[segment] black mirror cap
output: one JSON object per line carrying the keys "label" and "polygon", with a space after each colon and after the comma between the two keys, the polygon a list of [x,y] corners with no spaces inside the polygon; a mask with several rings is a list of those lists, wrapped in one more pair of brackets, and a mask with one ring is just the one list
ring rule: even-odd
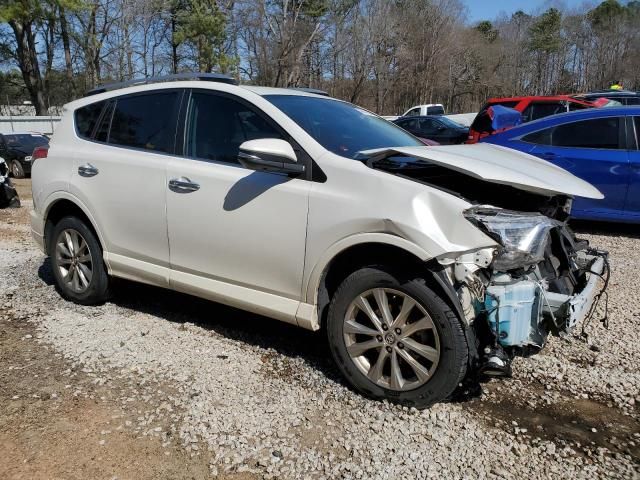
{"label": "black mirror cap", "polygon": [[305,172],[305,167],[304,165],[287,161],[282,157],[275,155],[267,155],[263,154],[260,156],[241,151],[238,154],[238,160],[242,166],[252,170],[300,175]]}

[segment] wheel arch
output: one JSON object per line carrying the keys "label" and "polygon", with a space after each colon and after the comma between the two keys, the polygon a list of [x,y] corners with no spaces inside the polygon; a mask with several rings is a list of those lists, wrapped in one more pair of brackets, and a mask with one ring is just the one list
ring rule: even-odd
{"label": "wheel arch", "polygon": [[[326,255],[321,267],[316,267],[312,274],[307,293],[308,302],[316,306],[318,323],[322,327],[325,323],[329,304],[333,294],[342,281],[349,275],[362,267],[378,265],[394,268],[405,272],[422,276],[428,286],[438,294],[458,315],[463,322],[464,316],[458,297],[448,281],[442,267],[433,257],[416,245],[402,238],[387,234],[364,234],[362,241],[346,243],[342,248],[331,249],[331,254]],[[387,237],[392,237],[393,241],[389,241]]]}
{"label": "wheel arch", "polygon": [[76,198],[67,194],[62,194],[51,200],[48,204],[43,214],[44,224],[44,246],[46,255],[50,255],[50,237],[57,222],[66,216],[74,215],[83,220],[96,236],[103,251],[105,250],[105,244],[104,239],[89,210]]}

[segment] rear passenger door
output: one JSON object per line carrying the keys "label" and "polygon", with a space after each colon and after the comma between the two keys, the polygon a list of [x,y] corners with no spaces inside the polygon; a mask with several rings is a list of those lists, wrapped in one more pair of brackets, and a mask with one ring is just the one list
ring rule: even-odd
{"label": "rear passenger door", "polygon": [[[236,305],[261,303],[266,309],[279,304],[270,314],[289,309],[290,317],[281,319],[292,321],[300,299],[305,250],[309,191],[311,182],[302,177],[292,177],[279,173],[248,170],[238,163],[239,146],[245,141],[263,138],[280,138],[288,141],[287,136],[268,116],[237,96],[209,90],[194,90],[185,108],[184,157],[172,159],[168,168],[168,181],[175,184],[165,186],[167,193],[167,211],[171,266],[171,284],[174,288]],[[176,180],[189,187],[175,188]],[[299,163],[305,162],[297,151]]]}
{"label": "rear passenger door", "polygon": [[164,285],[168,284],[169,254],[165,206],[166,188],[166,171],[170,156],[174,153],[178,110],[183,92],[179,90],[160,90],[118,97],[99,106],[93,105],[76,112],[77,133],[88,141],[80,143],[81,147],[75,154],[71,185],[72,192],[82,200],[94,216],[104,237],[107,261],[111,269],[120,276]]}
{"label": "rear passenger door", "polygon": [[578,216],[587,211],[605,219],[609,215],[619,215],[624,209],[629,179],[629,157],[626,144],[626,136],[623,117],[605,117],[594,119],[582,120],[563,124],[524,136],[521,141],[537,144],[530,153],[549,161],[567,170],[597,187],[606,197],[601,200],[577,198],[574,204],[574,210]]}

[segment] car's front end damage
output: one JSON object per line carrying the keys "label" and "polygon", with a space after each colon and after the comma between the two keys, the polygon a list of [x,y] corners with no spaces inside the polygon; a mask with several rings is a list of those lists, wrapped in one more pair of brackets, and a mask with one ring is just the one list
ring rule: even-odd
{"label": "car's front end damage", "polygon": [[479,370],[488,375],[508,375],[510,371],[510,359],[517,355],[528,355],[538,352],[545,344],[549,334],[563,335],[568,333],[578,324],[594,313],[595,305],[606,287],[609,272],[606,252],[591,248],[587,241],[576,238],[565,222],[536,212],[516,212],[499,208],[475,206],[465,212],[466,218],[496,240],[500,247],[482,249],[452,258],[445,257],[438,259],[458,297],[468,326],[474,330],[478,350]]}
{"label": "car's front end damage", "polygon": [[[470,334],[468,339],[473,355],[472,369],[493,376],[510,375],[510,360],[517,355],[528,355],[538,352],[545,344],[549,334],[563,335],[594,314],[598,302],[607,286],[609,271],[606,252],[592,248],[587,241],[576,238],[568,225],[573,196],[603,197],[597,189],[559,168],[528,155],[501,148],[487,148],[481,145],[451,147],[398,148],[367,153],[370,166],[446,192],[467,202],[468,206],[455,221],[469,222],[486,235],[485,245],[462,251],[445,253],[435,257],[440,269],[439,280],[449,292]],[[455,238],[457,244],[465,244],[465,239]]]}

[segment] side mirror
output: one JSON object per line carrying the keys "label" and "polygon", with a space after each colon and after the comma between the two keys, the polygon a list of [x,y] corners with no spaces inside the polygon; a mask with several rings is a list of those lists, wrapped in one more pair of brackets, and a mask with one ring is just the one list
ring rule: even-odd
{"label": "side mirror", "polygon": [[247,141],[241,144],[238,159],[241,164],[246,168],[258,171],[276,172],[283,173],[300,174],[305,171],[305,166],[297,163],[297,158],[291,145],[287,142],[280,139],[265,138]]}

